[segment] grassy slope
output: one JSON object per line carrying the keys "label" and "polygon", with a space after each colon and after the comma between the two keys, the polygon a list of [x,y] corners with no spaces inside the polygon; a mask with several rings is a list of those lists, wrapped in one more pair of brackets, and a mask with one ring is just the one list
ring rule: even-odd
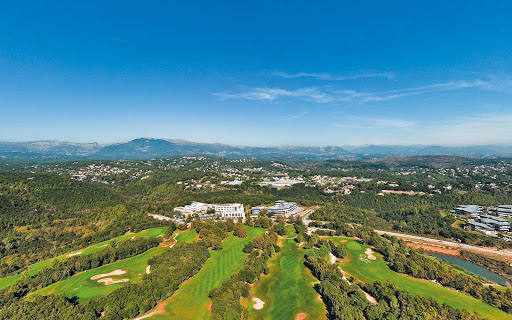
{"label": "grassy slope", "polygon": [[223,249],[219,251],[211,251],[211,256],[207,261],[199,272],[194,277],[182,284],[172,297],[166,300],[167,304],[165,308],[166,314],[160,314],[149,317],[153,319],[209,319],[211,313],[206,308],[211,301],[208,296],[210,291],[218,286],[228,279],[231,275],[239,270],[243,267],[245,261],[246,255],[242,250],[244,245],[256,235],[264,234],[264,230],[255,228],[246,228],[249,234],[248,237],[241,239],[231,235],[223,241]]}
{"label": "grassy slope", "polygon": [[282,239],[282,245],[281,252],[270,260],[270,274],[261,278],[257,285],[253,287],[252,294],[265,302],[263,309],[257,310],[250,308],[250,319],[295,319],[298,313],[303,312],[307,314],[307,319],[325,319],[327,311],[318,294],[313,287],[316,280],[306,268],[304,265],[304,255],[307,251],[303,249],[299,249],[295,241],[291,239]]}
{"label": "grassy slope", "polygon": [[[81,250],[73,251],[75,252],[82,251],[81,255],[87,255],[96,252],[101,251],[105,246],[109,245],[112,241],[121,242],[130,239],[135,236],[138,237],[156,237],[165,233],[168,227],[159,227],[155,228],[147,229],[135,234],[131,233],[128,233],[122,236],[90,246]],[[33,264],[28,268],[28,272],[31,277],[36,274],[44,268],[50,268],[55,261],[67,259],[66,256],[67,255],[74,252],[70,252],[56,257],[38,262]],[[8,277],[0,278],[0,289],[3,289],[15,283],[21,279],[22,275],[23,274],[19,273]]]}
{"label": "grassy slope", "polygon": [[367,259],[360,259],[360,256],[367,257],[364,253],[366,247],[353,240],[349,240],[346,244],[348,256],[342,263],[342,269],[361,281],[370,283],[377,280],[383,281],[389,279],[400,289],[416,295],[420,295],[431,298],[457,309],[463,309],[479,313],[482,316],[489,319],[510,319],[511,316],[500,310],[467,295],[443,287],[430,282],[409,277],[395,272],[390,269],[379,254],[375,254],[378,258],[374,262]]}
{"label": "grassy slope", "polygon": [[[33,294],[47,295],[50,294],[65,294],[69,297],[76,296],[81,299],[92,299],[107,295],[111,292],[121,287],[130,283],[137,283],[141,281],[143,277],[150,258],[169,249],[162,247],[155,247],[141,254],[130,258],[117,261],[113,263],[89,270],[85,271],[65,280],[58,282],[34,292]],[[114,284],[107,286],[89,278],[97,274],[101,274],[108,273],[117,269],[121,269],[128,272],[126,274],[109,277],[115,280],[128,278],[130,281],[123,283]],[[196,236],[195,230],[183,231],[176,232],[178,242],[193,242]],[[146,236],[155,236],[157,231],[152,231],[142,235]]]}

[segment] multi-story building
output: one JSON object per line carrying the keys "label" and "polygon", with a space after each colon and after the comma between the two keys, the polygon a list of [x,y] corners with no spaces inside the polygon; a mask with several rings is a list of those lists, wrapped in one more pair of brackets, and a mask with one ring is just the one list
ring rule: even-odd
{"label": "multi-story building", "polygon": [[181,207],[176,207],[174,208],[174,212],[180,213],[187,217],[190,215],[197,214],[204,214],[209,209],[207,204],[199,202],[193,202],[189,205],[188,205]]}
{"label": "multi-story building", "polygon": [[243,204],[237,203],[234,203],[230,204],[216,204],[212,205],[212,206],[216,213],[220,214],[222,218],[243,218],[244,216],[244,209]]}
{"label": "multi-story building", "polygon": [[506,219],[499,217],[491,215],[481,215],[479,219],[478,218],[479,222],[485,224],[490,227],[497,231],[505,232],[509,232],[510,230],[510,221]]}
{"label": "multi-story building", "polygon": [[486,224],[474,221],[469,221],[466,226],[470,229],[476,231],[487,234],[487,233],[491,233],[495,230],[494,229]]}
{"label": "multi-story building", "polygon": [[499,205],[496,209],[496,214],[501,217],[512,217],[512,205]]}
{"label": "multi-story building", "polygon": [[474,205],[460,205],[454,209],[456,214],[466,215],[470,215],[474,218],[478,218],[483,212],[483,208],[482,206]]}
{"label": "multi-story building", "polygon": [[297,208],[297,204],[294,202],[287,202],[283,200],[277,200],[279,201],[275,201],[274,206],[265,207],[267,206],[254,207],[250,210],[252,215],[257,215],[259,214],[261,210],[266,209],[269,213],[278,214],[282,214],[286,216],[287,216],[293,213]]}
{"label": "multi-story building", "polygon": [[243,204],[238,203],[226,204],[207,204],[199,202],[194,202],[188,205],[181,207],[175,207],[174,211],[182,214],[186,217],[193,214],[202,215],[206,214],[209,210],[213,209],[217,215],[219,215],[223,218],[244,218],[244,209]]}

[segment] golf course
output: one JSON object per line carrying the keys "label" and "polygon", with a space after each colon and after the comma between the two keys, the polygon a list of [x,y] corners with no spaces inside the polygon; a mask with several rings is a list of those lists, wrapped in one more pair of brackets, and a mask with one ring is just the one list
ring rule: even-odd
{"label": "golf course", "polygon": [[[169,249],[166,247],[159,246],[133,257],[117,261],[100,267],[85,271],[67,279],[35,291],[33,294],[45,295],[54,294],[64,294],[69,297],[75,296],[82,300],[93,299],[107,295],[111,292],[127,284],[140,282],[146,272],[148,265],[148,259]],[[186,231],[177,231],[172,237],[176,238],[177,244],[193,242],[196,236],[195,230],[190,230]],[[116,270],[121,270],[126,273],[110,276],[98,277],[98,275],[111,273]],[[157,230],[152,230],[148,229],[142,236],[153,236],[157,234]],[[115,281],[125,280],[123,282],[108,284],[108,285],[103,282],[106,278]],[[95,276],[99,278],[91,280]]]}
{"label": "golf course", "polygon": [[[69,297],[75,296],[82,300],[93,299],[107,295],[111,292],[127,284],[140,282],[146,271],[148,264],[148,260],[153,256],[170,249],[163,247],[155,247],[139,255],[130,258],[117,261],[113,263],[79,273],[79,274],[36,291],[33,294],[47,295],[52,294],[64,294]],[[92,277],[102,274],[109,274],[115,270],[121,270],[127,273],[120,275],[108,276],[108,278],[114,280],[128,279],[128,281],[108,285],[95,279],[91,280]]]}
{"label": "golf course", "polygon": [[[294,239],[281,239],[281,252],[270,259],[270,274],[261,278],[252,289],[252,295],[260,299],[265,303],[262,309],[257,310],[252,307],[249,310],[251,319],[257,319],[294,320],[299,313],[305,313],[308,319],[325,319],[327,312],[323,303],[314,288],[314,283],[318,281],[313,277],[308,269],[304,266],[304,254],[308,251],[304,249],[300,249]],[[251,301],[251,305],[255,304]]]}
{"label": "golf course", "polygon": [[242,249],[247,242],[251,240],[254,236],[264,234],[264,229],[244,227],[248,232],[247,238],[239,238],[231,235],[222,242],[222,248],[220,251],[210,250],[211,256],[197,274],[192,278],[181,284],[178,289],[170,298],[163,302],[164,307],[164,313],[155,314],[149,319],[209,319],[210,313],[208,306],[211,302],[209,296],[209,292],[213,289],[219,286],[233,274],[243,267],[246,256]]}
{"label": "golf course", "polygon": [[488,319],[498,320],[503,319],[510,319],[510,315],[481,301],[469,296],[441,286],[428,281],[414,278],[401,274],[395,272],[390,269],[380,254],[374,253],[377,258],[376,260],[369,260],[364,252],[368,247],[361,244],[355,240],[349,240],[345,243],[347,251],[347,256],[341,263],[341,268],[347,273],[351,275],[361,282],[370,283],[377,280],[384,281],[389,279],[400,289],[415,295],[419,295],[433,299],[457,309],[475,312]]}
{"label": "golf course", "polygon": [[[155,237],[162,235],[167,231],[167,227],[158,227],[144,230],[137,233],[127,233],[121,236],[105,241],[93,245],[88,247],[64,254],[32,264],[27,270],[29,275],[32,276],[38,273],[45,268],[49,268],[57,261],[61,261],[69,258],[75,255],[88,255],[102,250],[107,246],[111,245],[112,241],[117,243],[131,239],[134,237],[142,237],[146,238]],[[3,289],[19,281],[22,277],[22,273],[9,276],[0,279],[0,289]]]}

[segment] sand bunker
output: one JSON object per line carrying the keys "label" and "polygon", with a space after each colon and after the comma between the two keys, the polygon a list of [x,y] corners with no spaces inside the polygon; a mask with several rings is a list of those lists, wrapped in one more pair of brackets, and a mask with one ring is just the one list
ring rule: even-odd
{"label": "sand bunker", "polygon": [[66,255],[66,259],[67,258],[78,255],[82,253],[82,251],[78,251],[80,252],[76,252],[71,254]]}
{"label": "sand bunker", "polygon": [[147,266],[145,272],[146,270],[146,274],[150,274],[151,272],[150,267],[152,266],[149,265]]}
{"label": "sand bunker", "polygon": [[266,302],[264,302],[260,299],[255,297],[254,296],[252,300],[256,303],[253,306],[254,309],[259,310],[263,308],[265,303]]}
{"label": "sand bunker", "polygon": [[375,305],[378,304],[378,303],[374,297],[367,293],[368,292],[363,291],[363,293],[364,293],[367,300],[371,303]]}
{"label": "sand bunker", "polygon": [[121,269],[117,269],[109,273],[103,274],[99,274],[94,276],[89,279],[94,280],[106,277],[118,275],[122,275],[126,273],[126,271],[124,271]]}
{"label": "sand bunker", "polygon": [[127,282],[130,280],[128,279],[124,279],[114,280],[111,278],[104,278],[97,281],[99,283],[103,283],[108,286],[109,285],[119,283]]}
{"label": "sand bunker", "polygon": [[303,320],[307,318],[307,315],[304,313],[300,313],[296,316],[295,320]]}
{"label": "sand bunker", "polygon": [[330,260],[331,264],[335,264],[336,262],[336,256],[331,253],[329,253],[330,257]]}
{"label": "sand bunker", "polygon": [[376,260],[376,258],[373,254],[372,250],[369,248],[367,248],[365,252],[370,260]]}

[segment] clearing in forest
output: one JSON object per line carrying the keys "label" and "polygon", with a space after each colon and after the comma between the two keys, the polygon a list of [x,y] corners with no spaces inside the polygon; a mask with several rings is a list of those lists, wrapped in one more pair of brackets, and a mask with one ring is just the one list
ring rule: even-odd
{"label": "clearing in forest", "polygon": [[261,278],[252,289],[252,294],[265,302],[265,306],[257,311],[254,306],[250,307],[250,319],[264,319],[295,320],[300,313],[300,318],[307,314],[307,319],[326,319],[327,312],[324,305],[321,300],[319,295],[314,288],[314,284],[318,282],[304,265],[304,255],[308,250],[298,248],[297,243],[292,239],[282,239],[282,245],[280,253],[271,258],[270,262],[270,274]]}
{"label": "clearing in forest", "polygon": [[425,297],[432,298],[441,303],[444,303],[456,309],[465,310],[478,313],[483,317],[489,319],[510,319],[510,315],[500,310],[474,298],[459,292],[441,286],[425,280],[418,279],[395,272],[390,269],[380,254],[374,253],[377,259],[373,261],[370,260],[365,252],[368,247],[361,244],[355,240],[350,240],[345,243],[347,250],[347,257],[343,259],[341,265],[344,271],[353,276],[360,281],[370,283],[377,280],[384,281],[389,279],[400,289],[415,295],[420,295]]}

